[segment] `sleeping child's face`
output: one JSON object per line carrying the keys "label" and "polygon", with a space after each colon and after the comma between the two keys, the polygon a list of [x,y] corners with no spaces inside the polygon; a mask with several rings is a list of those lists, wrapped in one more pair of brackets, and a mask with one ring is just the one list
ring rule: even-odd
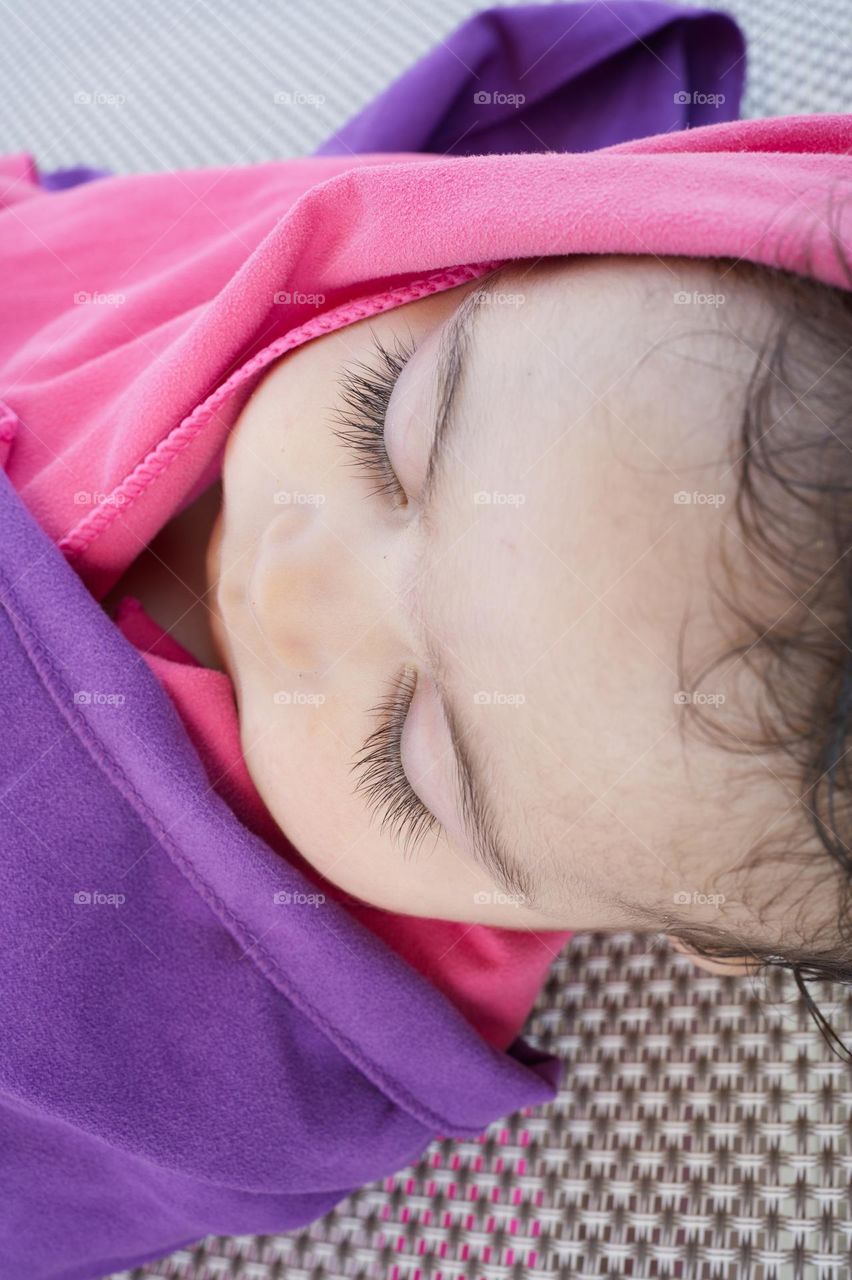
{"label": "sleeping child's face", "polygon": [[[682,730],[690,706],[711,717],[741,714],[749,683],[737,665],[708,687],[682,688],[680,662],[698,672],[735,638],[711,591],[722,543],[749,599],[773,605],[761,569],[743,552],[734,512],[737,434],[746,381],[772,317],[758,295],[699,260],[605,257],[514,264],[490,283],[471,282],[315,339],[274,364],[233,427],[223,465],[224,506],[207,553],[216,640],[236,686],[245,762],[270,813],[303,856],[349,893],[396,912],[521,928],[630,928],[670,912],[729,928],[746,944],[783,936],[784,896],[759,922],[749,903],[767,897],[766,881],[746,879],[750,849],[792,805],[789,790],[770,772]],[[345,386],[340,379],[365,364],[370,385]]]}

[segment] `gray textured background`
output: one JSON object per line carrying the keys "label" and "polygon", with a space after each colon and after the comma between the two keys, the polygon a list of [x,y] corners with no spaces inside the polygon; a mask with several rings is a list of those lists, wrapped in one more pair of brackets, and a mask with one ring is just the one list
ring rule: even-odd
{"label": "gray textured background", "polygon": [[[2,151],[30,150],[45,170],[84,162],[122,172],[261,161],[311,151],[408,66],[480,7],[469,0],[317,0],[229,0],[149,0],[139,5],[120,0],[7,0],[1,4],[0,71],[4,88],[0,140]],[[736,16],[745,32],[750,50],[744,116],[851,109],[852,0],[737,0],[721,7]],[[317,105],[275,105],[274,95],[288,89],[324,97]],[[79,92],[125,96],[121,105],[74,103]]]}

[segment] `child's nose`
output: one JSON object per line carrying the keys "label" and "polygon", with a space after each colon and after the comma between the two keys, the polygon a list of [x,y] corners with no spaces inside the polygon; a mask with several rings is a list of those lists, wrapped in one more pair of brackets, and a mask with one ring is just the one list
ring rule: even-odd
{"label": "child's nose", "polygon": [[248,583],[248,600],[252,615],[278,662],[295,671],[320,675],[372,633],[393,602],[366,562],[371,554],[363,547],[360,552],[353,529],[345,541],[321,507],[305,504],[288,504],[272,518],[261,536]]}

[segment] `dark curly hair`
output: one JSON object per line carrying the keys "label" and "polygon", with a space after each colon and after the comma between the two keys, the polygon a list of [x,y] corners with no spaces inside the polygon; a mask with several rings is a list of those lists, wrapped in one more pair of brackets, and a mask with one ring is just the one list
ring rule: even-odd
{"label": "dark curly hair", "polygon": [[[759,674],[758,731],[733,732],[693,703],[682,708],[692,729],[731,752],[774,756],[795,797],[789,822],[748,852],[749,870],[766,860],[789,869],[799,865],[825,877],[814,863],[814,845],[831,859],[837,884],[836,916],[825,935],[790,947],[746,946],[728,929],[693,924],[675,912],[665,912],[665,930],[699,955],[721,960],[749,953],[756,975],[774,965],[791,971],[809,1012],[832,1051],[852,1064],[852,1054],[817,1006],[808,984],[817,981],[852,984],[852,931],[849,908],[852,891],[852,796],[848,739],[852,709],[852,255],[840,232],[842,202],[834,191],[824,217],[845,285],[838,288],[775,266],[716,258],[720,281],[730,274],[759,288],[778,316],[757,353],[746,391],[740,430],[735,508],[741,539],[751,558],[789,594],[790,606],[768,627],[752,603],[726,591],[718,593],[743,626],[746,638],[691,676],[683,668],[683,628],[679,648],[680,688],[695,688],[722,664],[742,663]],[[807,241],[805,270],[813,270],[812,241]]]}

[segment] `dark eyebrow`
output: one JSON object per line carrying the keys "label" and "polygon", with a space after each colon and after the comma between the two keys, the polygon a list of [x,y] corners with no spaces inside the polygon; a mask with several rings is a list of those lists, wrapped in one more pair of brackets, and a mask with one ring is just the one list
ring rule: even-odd
{"label": "dark eyebrow", "polygon": [[432,439],[420,501],[426,515],[431,513],[435,497],[434,492],[440,465],[446,461],[446,440],[457,421],[452,412],[463,376],[466,356],[483,303],[493,292],[496,282],[493,275],[487,277],[463,299],[442,331],[435,365],[436,381],[436,411]]}
{"label": "dark eyebrow", "polygon": [[[462,823],[476,859],[508,895],[520,895],[525,906],[535,907],[540,886],[536,878],[500,840],[493,810],[482,775],[467,745],[468,734],[448,692],[445,661],[427,628],[423,641],[450,735],[456,770],[457,788]],[[496,273],[492,273],[464,298],[442,331],[435,363],[437,392],[435,422],[424,482],[420,498],[427,526],[431,524],[429,517],[435,508],[438,480],[446,469],[449,451],[446,443],[458,430],[459,414],[454,412],[465,368],[465,360],[483,302],[497,285]]]}
{"label": "dark eyebrow", "polygon": [[498,834],[492,807],[481,774],[468,749],[465,731],[449,696],[444,675],[442,657],[428,636],[425,642],[434,680],[449,729],[456,769],[457,787],[462,823],[476,859],[508,895],[521,897],[525,906],[532,908],[538,905],[539,883],[532,874],[502,842]]}

